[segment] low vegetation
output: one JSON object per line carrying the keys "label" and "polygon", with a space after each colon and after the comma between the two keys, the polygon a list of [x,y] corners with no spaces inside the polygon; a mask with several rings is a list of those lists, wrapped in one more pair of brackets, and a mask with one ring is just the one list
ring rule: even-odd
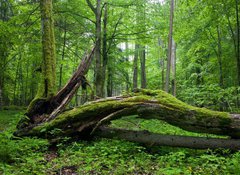
{"label": "low vegetation", "polygon": [[[47,140],[34,138],[13,138],[12,133],[21,115],[22,111],[14,111],[4,110],[0,112],[1,120],[0,129],[1,127],[0,140],[0,174],[10,175],[15,174],[20,175],[22,174],[27,175],[34,174],[38,175],[53,174],[139,174],[165,174],[163,175],[177,174],[239,174],[240,170],[240,152],[234,152],[227,150],[196,150],[179,148],[161,147],[154,147],[150,145],[142,145],[125,141],[102,139],[97,138],[92,141],[75,141],[69,142],[69,138],[65,138],[54,145],[50,145]],[[154,120],[146,120],[138,119],[134,116],[130,116],[112,122],[112,126],[128,128],[138,130],[150,130],[151,132],[171,134],[198,136],[219,137],[214,135],[199,134],[188,132],[172,126],[160,121]]]}

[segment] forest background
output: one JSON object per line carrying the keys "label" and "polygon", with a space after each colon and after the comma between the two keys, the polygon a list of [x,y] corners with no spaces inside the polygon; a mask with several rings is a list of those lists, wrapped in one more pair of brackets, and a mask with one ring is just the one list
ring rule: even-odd
{"label": "forest background", "polygon": [[[142,0],[134,1],[130,0],[100,1],[71,0],[71,1],[60,0],[53,3],[57,66],[57,89],[61,88],[69,79],[87,50],[97,41],[99,47],[99,51],[93,64],[86,78],[92,87],[78,91],[70,106],[77,106],[94,97],[114,96],[137,87],[153,89],[166,89],[168,83],[168,91],[187,103],[197,106],[232,112],[236,112],[239,105],[240,68],[239,31],[239,7],[238,0],[222,1],[202,1],[192,0],[175,2],[173,22],[172,49],[169,49],[170,1],[150,1]],[[0,41],[0,107],[12,105],[27,106],[36,94],[41,72],[42,57],[41,40],[41,21],[39,5],[38,1],[25,1],[1,0],[0,7]],[[100,13],[95,13],[95,6],[100,8]],[[169,64],[169,50],[171,50],[171,60]]]}

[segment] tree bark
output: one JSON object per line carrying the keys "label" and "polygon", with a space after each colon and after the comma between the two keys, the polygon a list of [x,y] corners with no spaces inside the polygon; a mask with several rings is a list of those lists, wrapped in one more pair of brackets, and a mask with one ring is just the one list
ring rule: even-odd
{"label": "tree bark", "polygon": [[95,54],[96,60],[95,77],[95,78],[96,96],[101,97],[103,97],[103,83],[102,70],[102,66],[101,49],[101,0],[97,0],[96,12],[95,16],[96,14],[96,50]]}
{"label": "tree bark", "polygon": [[[65,57],[66,42],[67,31],[67,27],[66,18],[64,21],[64,31],[63,42],[62,51],[61,60],[63,61]],[[59,75],[59,90],[62,86],[62,79],[63,69],[63,65],[61,62],[60,66]]]}
{"label": "tree bark", "polygon": [[54,27],[52,13],[52,0],[41,0],[40,3],[41,12],[42,30],[42,52],[43,56],[42,75],[42,82],[38,90],[37,98],[46,98],[48,99],[52,97],[56,92],[56,65],[55,44]]}
{"label": "tree bark", "polygon": [[176,96],[176,89],[177,91],[176,86],[176,44],[174,40],[172,42],[172,51],[171,58],[172,56],[171,60],[172,64],[171,62],[172,72],[172,95],[175,96]]}
{"label": "tree bark", "polygon": [[133,68],[133,89],[139,88],[138,87],[138,60],[139,54],[138,56],[139,50],[139,45],[137,44],[135,44],[135,51],[134,55]]}
{"label": "tree bark", "polygon": [[42,77],[39,85],[37,94],[28,107],[26,115],[30,117],[32,121],[34,116],[35,118],[37,115],[41,115],[45,113],[49,113],[53,110],[54,106],[50,106],[49,102],[56,92],[56,65],[55,44],[54,27],[53,23],[52,10],[52,0],[41,0],[40,3],[41,14],[42,30],[42,61],[43,61],[41,69]]}
{"label": "tree bark", "polygon": [[168,92],[169,92],[170,75],[171,73],[171,62],[172,46],[172,39],[173,27],[173,23],[174,7],[174,0],[171,0],[170,9],[170,18],[169,29],[168,44],[168,53],[167,68],[166,76],[165,85],[165,91]]}
{"label": "tree bark", "polygon": [[237,66],[237,70],[238,76],[237,74],[238,80],[238,86],[240,86],[240,29],[239,14],[239,0],[235,0],[235,4],[236,20],[236,27],[237,27],[236,31],[237,29],[236,34],[236,52]]}
{"label": "tree bark", "polygon": [[104,7],[104,11],[103,28],[103,45],[102,49],[103,57],[102,74],[102,86],[101,89],[102,87],[103,98],[105,95],[105,88],[106,72],[108,62],[108,58],[107,43],[107,31],[108,15],[108,7],[107,2]]}
{"label": "tree bark", "polygon": [[123,129],[119,129],[106,127],[99,127],[99,129],[97,130],[95,135],[101,137],[115,139],[121,139],[134,142],[143,143],[147,145],[154,146],[163,146],[180,147],[196,149],[216,149],[221,148],[235,150],[240,150],[240,140],[238,139],[222,139],[218,138],[196,137],[184,136],[170,135],[166,135],[153,133],[146,131],[135,131]]}
{"label": "tree bark", "polygon": [[[186,104],[182,102],[166,92],[159,90],[152,91],[150,90],[136,90],[135,93],[127,95],[97,100],[70,111],[59,114],[56,118],[52,118],[46,122],[43,121],[39,123],[35,123],[27,127],[20,128],[16,133],[17,136],[37,136],[50,138],[79,135],[88,137],[93,130],[97,127],[110,121],[124,116],[137,115],[141,118],[146,119],[154,119],[163,120],[171,124],[186,130],[196,132],[200,132],[232,136],[232,138],[240,138],[240,115],[213,111],[207,109],[194,107]],[[53,132],[58,129],[61,132]]]}
{"label": "tree bark", "polygon": [[141,65],[141,88],[147,88],[146,75],[146,53],[145,46],[142,46],[141,49],[141,55],[140,59]]}
{"label": "tree bark", "polygon": [[95,51],[95,47],[94,47],[91,52],[82,59],[81,63],[74,74],[73,75],[68,82],[63,88],[59,90],[57,94],[51,98],[47,100],[45,99],[41,99],[37,101],[35,99],[29,106],[26,114],[30,119],[30,123],[27,124],[36,123],[44,121],[48,121],[54,119],[66,106],[70,101],[77,90],[81,85],[86,86],[87,82],[84,76],[87,72],[92,61],[93,55]]}
{"label": "tree bark", "polygon": [[113,95],[113,76],[112,65],[110,64],[108,64],[107,69],[107,95],[108,97],[112,97]]}

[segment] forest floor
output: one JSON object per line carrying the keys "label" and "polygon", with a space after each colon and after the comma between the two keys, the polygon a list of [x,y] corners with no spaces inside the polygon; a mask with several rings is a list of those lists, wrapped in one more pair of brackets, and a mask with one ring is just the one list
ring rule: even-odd
{"label": "forest floor", "polygon": [[[240,175],[240,151],[236,152],[221,149],[215,150],[197,150],[182,148],[160,147],[145,145],[118,140],[102,139],[95,139],[92,141],[80,141],[68,143],[68,138],[65,138],[54,147],[50,146],[47,140],[34,138],[12,139],[12,133],[20,116],[24,113],[21,111],[4,110],[0,112],[0,174],[7,175],[53,175],[57,174],[62,175],[112,174],[114,175],[137,174],[146,175],[155,174],[159,175],[200,174],[206,175],[211,174],[217,174],[221,175],[230,174]],[[219,136],[187,132],[163,122],[155,120],[146,120],[138,119],[134,116],[130,116],[112,122],[112,126],[117,127],[121,127],[138,130],[148,130],[152,132],[159,133],[183,135],[214,137],[219,137]]]}

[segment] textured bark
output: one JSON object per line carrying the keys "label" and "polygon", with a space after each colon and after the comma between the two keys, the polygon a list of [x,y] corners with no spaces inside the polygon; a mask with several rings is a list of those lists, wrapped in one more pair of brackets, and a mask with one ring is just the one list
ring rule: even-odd
{"label": "textured bark", "polygon": [[165,91],[168,92],[169,92],[170,75],[171,73],[171,63],[172,47],[172,42],[173,26],[173,22],[174,6],[174,0],[171,0],[170,9],[170,20],[169,29],[168,44],[168,53],[167,68],[166,76],[165,85]]}
{"label": "textured bark", "polygon": [[173,39],[172,43],[172,47],[171,62],[172,62],[171,65],[172,69],[171,67],[172,71],[172,82],[171,80],[172,88],[172,95],[175,96],[176,96],[176,90],[177,92],[176,85],[176,44]]}
{"label": "textured bark", "polygon": [[76,71],[67,83],[63,88],[59,90],[57,94],[48,100],[44,99],[40,99],[36,100],[33,101],[28,108],[26,115],[30,118],[30,123],[35,123],[42,122],[43,120],[47,121],[51,120],[57,116],[66,106],[72,98],[75,93],[77,90],[81,85],[86,86],[87,82],[84,76],[87,72],[92,61],[93,55],[95,51],[95,46],[90,53],[83,58],[79,66]]}
{"label": "textured bark", "polygon": [[240,86],[240,28],[239,13],[239,0],[235,0],[235,4],[236,18],[236,27],[237,27],[236,31],[237,29],[236,34],[236,54],[237,66],[237,70],[238,86]]}
{"label": "textured bark", "polygon": [[216,138],[198,137],[182,136],[170,135],[166,135],[153,133],[146,131],[135,131],[123,129],[119,129],[104,127],[98,127],[100,128],[96,131],[95,135],[106,138],[110,138],[121,139],[134,142],[143,143],[152,146],[162,146],[181,147],[197,149],[213,149],[222,148],[234,150],[240,150],[240,140],[238,139],[224,139]]}
{"label": "textured bark", "polygon": [[54,27],[53,27],[52,6],[52,0],[41,0],[40,3],[41,12],[42,30],[42,52],[43,56],[42,75],[42,81],[40,86],[39,87],[38,91],[37,98],[45,98],[49,99],[50,98],[55,94],[56,90],[56,63],[55,46]]}
{"label": "textured bark", "polygon": [[141,88],[146,88],[147,84],[146,77],[146,53],[145,46],[141,46],[141,55],[140,59],[141,67]]}
{"label": "textured bark", "polygon": [[0,85],[0,110],[1,110],[3,106],[2,95],[2,90]]}
{"label": "textured bark", "polygon": [[97,0],[96,13],[95,15],[96,19],[96,49],[95,54],[96,60],[95,77],[95,78],[96,96],[101,97],[103,97],[103,83],[102,66],[101,49],[101,0]]}
{"label": "textured bark", "polygon": [[103,56],[102,73],[102,85],[101,89],[103,97],[105,96],[105,88],[106,72],[108,62],[108,58],[107,43],[107,31],[108,15],[108,6],[106,3],[104,7],[104,11],[103,28],[103,45],[102,50]]}
{"label": "textured bark", "polygon": [[[64,31],[63,42],[62,51],[61,60],[63,61],[65,57],[66,43],[67,30],[67,26],[66,19],[64,21]],[[59,90],[62,86],[62,79],[63,69],[63,65],[61,62],[60,66],[59,75]]]}
{"label": "textured bark", "polygon": [[[146,119],[154,119],[163,120],[171,124],[179,127],[188,131],[210,133],[214,134],[227,135],[236,138],[240,138],[240,115],[235,115],[227,113],[212,111],[207,109],[194,107],[186,104],[177,99],[171,95],[159,90],[155,91],[145,90],[136,90],[135,93],[129,94],[128,95],[97,100],[70,111],[65,112],[47,122],[37,123],[27,127],[18,130],[16,135],[21,136],[37,136],[53,138],[61,136],[71,136],[76,135],[85,136],[89,136],[95,126],[99,126],[111,120],[117,119],[124,116],[137,115],[141,118]],[[58,130],[61,132],[53,132]]]}
{"label": "textured bark", "polygon": [[135,44],[135,52],[134,56],[133,69],[133,89],[136,89],[138,86],[138,60],[139,54],[138,56],[139,49],[139,45],[137,44]]}

